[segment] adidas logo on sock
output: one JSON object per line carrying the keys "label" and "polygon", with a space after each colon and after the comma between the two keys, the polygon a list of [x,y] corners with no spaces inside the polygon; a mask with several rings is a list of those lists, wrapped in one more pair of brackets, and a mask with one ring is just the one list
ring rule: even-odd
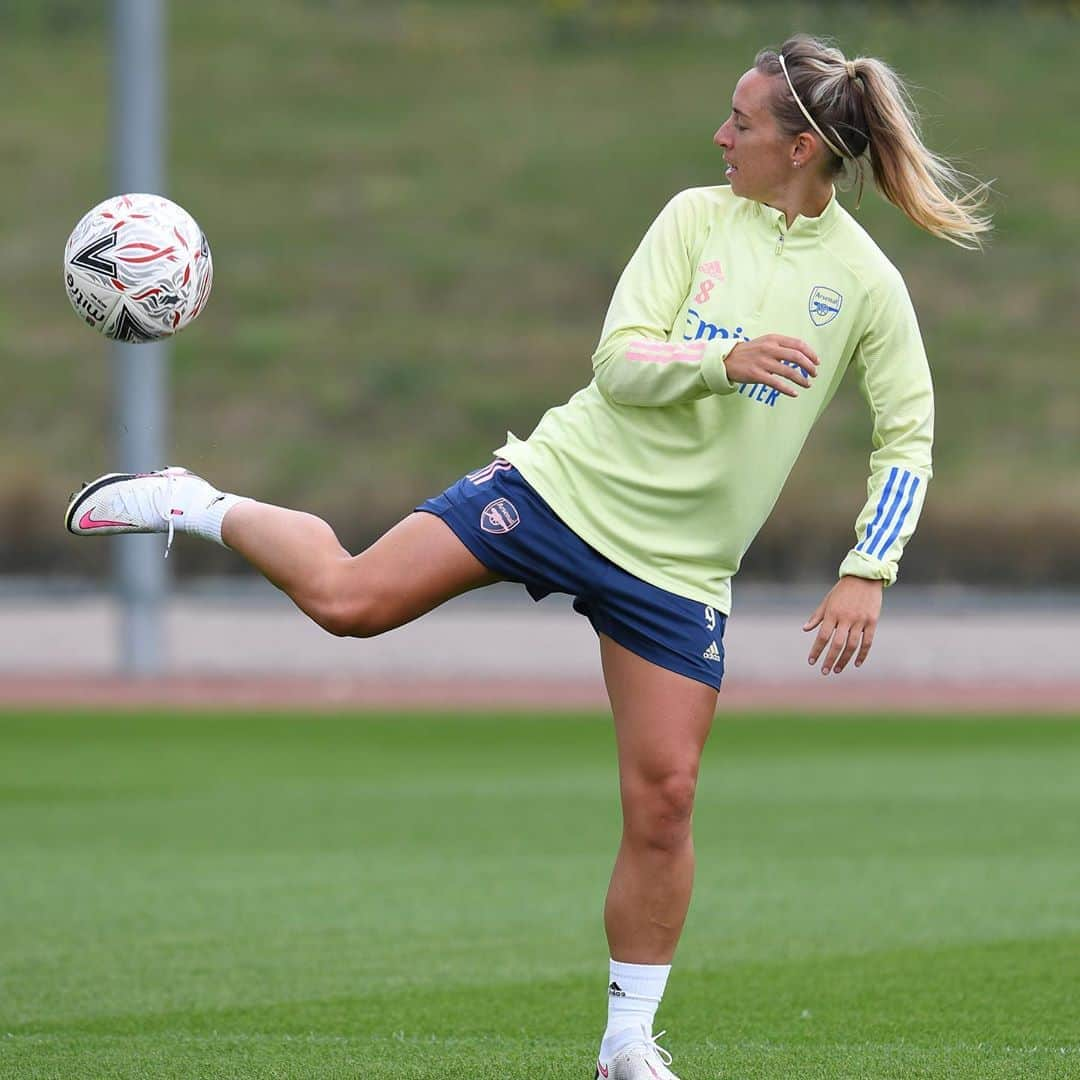
{"label": "adidas logo on sock", "polygon": [[702,655],[705,659],[717,662],[721,662],[721,656],[716,642],[714,640]]}
{"label": "adidas logo on sock", "polygon": [[616,997],[626,997],[626,993],[619,986],[617,982],[613,981],[612,982],[609,987],[609,995]]}

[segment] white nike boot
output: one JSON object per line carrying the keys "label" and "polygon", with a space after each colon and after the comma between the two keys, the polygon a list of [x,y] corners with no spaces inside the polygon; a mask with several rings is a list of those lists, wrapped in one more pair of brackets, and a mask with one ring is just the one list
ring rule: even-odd
{"label": "white nike boot", "polygon": [[146,474],[109,473],[86,485],[72,496],[65,517],[66,528],[75,535],[108,535],[126,533],[167,533],[166,557],[171,546],[175,530],[192,532],[220,542],[220,516],[237,501],[235,497],[224,495],[206,481],[183,468],[174,466]]}
{"label": "white nike boot", "polygon": [[637,1037],[633,1037],[607,1061],[598,1059],[596,1073],[597,1080],[679,1080],[668,1067],[673,1062],[670,1053],[658,1045],[657,1040],[664,1035],[663,1030],[654,1037],[642,1026]]}

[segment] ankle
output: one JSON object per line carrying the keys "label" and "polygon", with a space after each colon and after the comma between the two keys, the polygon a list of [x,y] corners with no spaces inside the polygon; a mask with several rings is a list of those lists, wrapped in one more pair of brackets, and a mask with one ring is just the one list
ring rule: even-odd
{"label": "ankle", "polygon": [[601,1047],[601,1057],[608,1060],[627,1045],[652,1035],[654,1017],[662,999],[671,965],[632,964],[611,960],[609,969],[608,1006],[608,1022]]}
{"label": "ankle", "polygon": [[245,497],[229,493],[218,492],[207,485],[210,497],[205,496],[192,500],[192,505],[186,508],[182,527],[185,532],[214,542],[224,546],[229,546],[223,535],[223,527],[226,516],[238,504],[249,500]]}

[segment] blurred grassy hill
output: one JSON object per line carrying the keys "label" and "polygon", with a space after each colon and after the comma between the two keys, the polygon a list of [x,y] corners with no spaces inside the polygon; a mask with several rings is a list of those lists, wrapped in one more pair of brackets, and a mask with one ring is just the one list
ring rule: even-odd
{"label": "blurred grassy hill", "polygon": [[[565,0],[548,4],[364,3],[345,0],[186,0],[172,5],[168,80],[171,111],[169,194],[198,218],[213,246],[217,280],[207,312],[174,345],[171,456],[222,485],[325,514],[356,549],[425,497],[485,461],[509,428],[521,435],[590,378],[590,358],[616,277],[658,208],[679,188],[724,182],[712,134],[727,114],[734,84],[759,48],[798,30],[834,35],[848,54],[882,55],[914,83],[928,144],[997,183],[996,234],[985,255],[966,253],[922,233],[871,191],[856,215],[904,273],[917,306],[939,393],[936,483],[904,569],[906,580],[1080,581],[1080,359],[1080,183],[1079,20],[1066,9],[952,5],[710,4]],[[3,381],[0,504],[17,527],[0,539],[0,570],[101,568],[107,545],[79,544],[59,529],[66,494],[81,479],[113,467],[108,350],[69,310],[58,271],[65,237],[80,214],[111,192],[108,163],[108,39],[103,2],[0,0],[0,66],[9,89],[0,117],[1,169],[0,353]],[[854,517],[863,502],[870,417],[852,382],[819,425],[745,571],[770,578],[829,574],[851,542]],[[228,554],[186,544],[181,569],[237,568]]]}

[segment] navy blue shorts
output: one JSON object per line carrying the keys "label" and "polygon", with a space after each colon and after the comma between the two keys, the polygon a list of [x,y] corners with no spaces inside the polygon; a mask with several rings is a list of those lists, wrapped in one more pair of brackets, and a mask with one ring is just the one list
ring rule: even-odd
{"label": "navy blue shorts", "polygon": [[657,665],[719,689],[724,671],[723,636],[727,617],[714,609],[647,583],[621,568],[590,546],[558,518],[548,505],[509,462],[497,459],[488,466],[470,474],[415,509],[441,517],[482,565],[501,577],[524,585],[535,601],[555,592],[574,596],[573,609],[587,617],[598,634],[605,634],[632,652]]}

